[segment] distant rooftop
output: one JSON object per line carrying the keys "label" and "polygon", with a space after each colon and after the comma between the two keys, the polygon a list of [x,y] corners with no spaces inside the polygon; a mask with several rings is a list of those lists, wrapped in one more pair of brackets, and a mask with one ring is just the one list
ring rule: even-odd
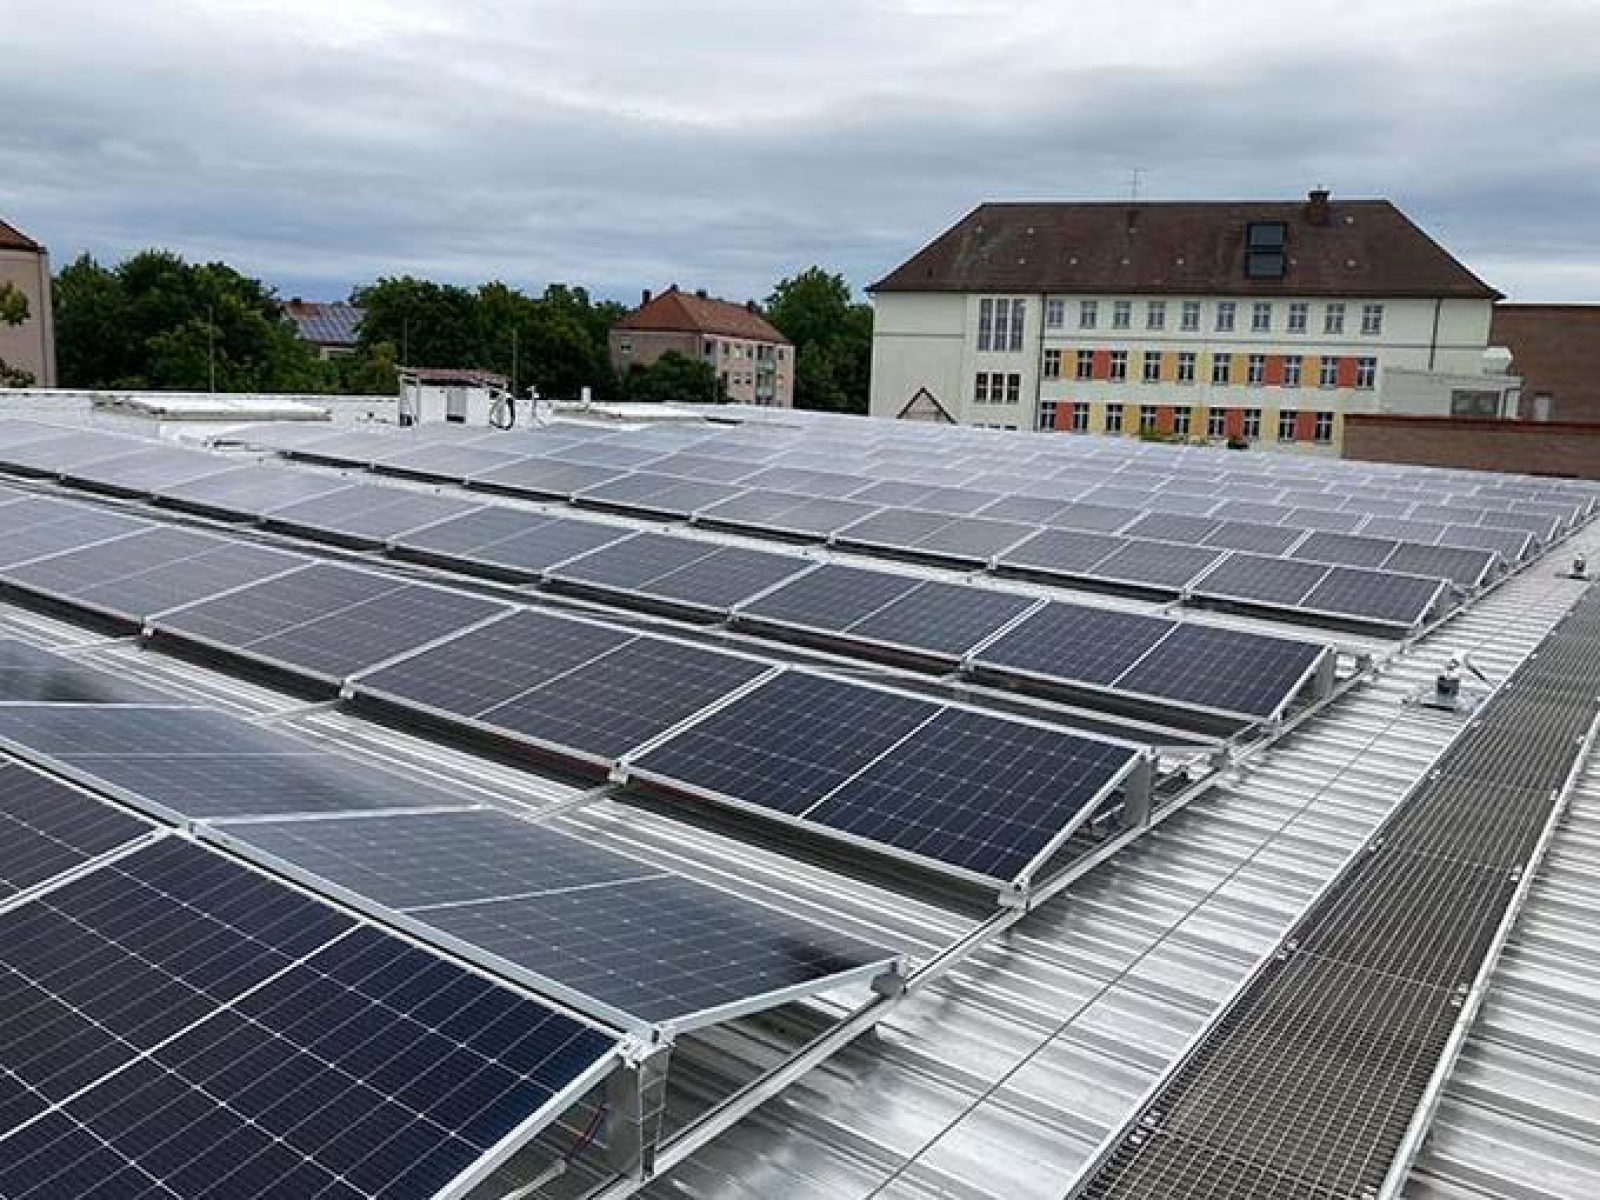
{"label": "distant rooftop", "polygon": [[673,285],[665,292],[653,297],[647,292],[641,306],[621,319],[615,329],[648,332],[683,332],[719,335],[752,340],[787,344],[788,340],[757,311],[753,304],[738,304],[710,297],[703,292],[685,293]]}
{"label": "distant rooftop", "polygon": [[0,249],[7,250],[39,251],[43,249],[37,242],[3,220],[0,220]]}
{"label": "distant rooftop", "polygon": [[356,346],[359,335],[359,327],[364,315],[362,308],[344,301],[325,302],[309,301],[296,298],[284,303],[284,313],[295,323],[300,339],[323,346],[342,348]]}
{"label": "distant rooftop", "polygon": [[1500,295],[1385,199],[1333,200],[1319,190],[1303,201],[985,203],[869,289],[873,292],[964,291],[1211,294],[1282,296],[1351,296],[1495,299]]}

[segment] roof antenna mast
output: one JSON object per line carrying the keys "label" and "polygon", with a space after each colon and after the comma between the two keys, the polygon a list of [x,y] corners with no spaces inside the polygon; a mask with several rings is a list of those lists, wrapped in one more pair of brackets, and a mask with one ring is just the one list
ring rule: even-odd
{"label": "roof antenna mast", "polygon": [[1131,202],[1138,202],[1142,178],[1145,173],[1145,169],[1135,166],[1130,169],[1129,189]]}

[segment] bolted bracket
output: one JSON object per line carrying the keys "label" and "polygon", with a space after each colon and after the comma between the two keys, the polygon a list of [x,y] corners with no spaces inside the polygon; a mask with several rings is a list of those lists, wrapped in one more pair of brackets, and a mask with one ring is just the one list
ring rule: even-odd
{"label": "bolted bracket", "polygon": [[604,1140],[607,1165],[618,1174],[642,1181],[652,1177],[665,1106],[668,1071],[672,1048],[669,1042],[629,1047],[622,1067],[611,1074],[606,1083],[606,1101],[607,1111]]}

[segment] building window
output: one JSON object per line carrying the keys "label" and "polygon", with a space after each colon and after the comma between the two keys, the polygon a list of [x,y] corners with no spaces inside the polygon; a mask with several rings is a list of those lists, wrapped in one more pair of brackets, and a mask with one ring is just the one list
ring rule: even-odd
{"label": "building window", "polygon": [[714,340],[708,339],[704,345],[704,357],[711,358],[715,357],[716,351],[716,344]]}
{"label": "building window", "polygon": [[1152,433],[1156,430],[1157,418],[1157,407],[1153,405],[1140,405],[1139,428],[1141,433]]}
{"label": "building window", "polygon": [[1042,431],[1055,429],[1057,404],[1055,400],[1041,400],[1037,422],[1037,428]]}
{"label": "building window", "polygon": [[1334,356],[1322,356],[1320,359],[1319,386],[1329,388],[1337,386],[1338,380],[1338,358]]}
{"label": "building window", "polygon": [[1254,441],[1259,439],[1261,434],[1261,413],[1259,409],[1243,409],[1243,436],[1248,440]]}
{"label": "building window", "polygon": [[1012,301],[1012,312],[1009,350],[1013,352],[1020,351],[1023,347],[1025,308],[1025,302],[1021,299]]}
{"label": "building window", "polygon": [[1231,332],[1235,329],[1236,311],[1236,301],[1222,301],[1217,304],[1215,329],[1219,332]]}
{"label": "building window", "polygon": [[1316,413],[1314,427],[1314,440],[1319,443],[1331,443],[1333,438],[1334,420],[1334,413],[1325,411]]}
{"label": "building window", "polygon": [[1113,328],[1125,330],[1131,327],[1131,316],[1132,302],[1127,300],[1116,300],[1113,305]]}
{"label": "building window", "polygon": [[1166,301],[1148,301],[1147,306],[1147,330],[1163,330],[1166,326]]}
{"label": "building window", "polygon": [[1326,304],[1324,319],[1324,333],[1330,335],[1342,335],[1344,331],[1345,305],[1341,302]]}
{"label": "building window", "polygon": [[1161,355],[1160,351],[1147,350],[1143,352],[1142,365],[1142,378],[1144,383],[1155,383],[1159,381],[1161,361]]}
{"label": "building window", "polygon": [[1191,433],[1192,417],[1192,409],[1186,406],[1174,408],[1173,417],[1173,432],[1177,435],[1186,437]]}
{"label": "building window", "polygon": [[1071,419],[1071,427],[1074,432],[1085,432],[1089,429],[1090,415],[1090,406],[1088,402],[1074,402],[1072,406]]}
{"label": "building window", "polygon": [[1249,386],[1263,386],[1265,379],[1266,356],[1261,354],[1252,354],[1248,356],[1247,369],[1247,382]]}
{"label": "building window", "polygon": [[1079,329],[1093,329],[1097,327],[1098,311],[1097,301],[1089,299],[1079,301]]}
{"label": "building window", "polygon": [[989,400],[989,374],[985,372],[978,372],[975,377],[974,398],[974,404],[986,404]]}
{"label": "building window", "polygon": [[1057,349],[1046,349],[1043,353],[1042,367],[1043,377],[1049,380],[1059,379],[1061,372],[1061,351]]}
{"label": "building window", "polygon": [[619,339],[619,349],[621,354],[626,355],[631,355],[632,351],[632,344],[631,339],[625,338]]}
{"label": "building window", "polygon": [[1197,356],[1195,352],[1186,351],[1178,353],[1177,364],[1177,382],[1184,384],[1191,384],[1195,382]]}
{"label": "building window", "polygon": [[1182,301],[1180,321],[1181,330],[1188,332],[1198,331],[1200,327],[1201,311],[1201,304],[1198,300]]}
{"label": "building window", "polygon": [[1211,382],[1215,385],[1226,385],[1231,383],[1231,356],[1223,353],[1215,353],[1212,359],[1212,373]]}
{"label": "building window", "polygon": [[723,358],[728,358],[732,356],[733,348],[730,343],[722,343],[721,346]]}
{"label": "building window", "polygon": [[1045,325],[1051,329],[1059,329],[1063,327],[1065,314],[1065,300],[1057,299],[1047,299],[1045,306]]}
{"label": "building window", "polygon": [[1284,409],[1278,413],[1278,431],[1277,435],[1280,442],[1291,442],[1295,440],[1298,414],[1296,410]]}
{"label": "building window", "polygon": [[1373,357],[1362,357],[1357,360],[1355,376],[1355,388],[1369,390],[1375,386],[1377,366],[1377,360]]}
{"label": "building window", "polygon": [[1078,350],[1076,358],[1076,378],[1080,380],[1090,380],[1093,375],[1093,350]]}
{"label": "building window", "polygon": [[1207,412],[1206,433],[1209,438],[1220,438],[1226,435],[1226,422],[1227,410],[1220,408],[1209,408]]}
{"label": "building window", "polygon": [[1120,433],[1123,429],[1123,420],[1124,406],[1120,404],[1107,404],[1106,409],[1106,432]]}
{"label": "building window", "polygon": [[1128,352],[1124,350],[1112,350],[1109,357],[1109,375],[1112,381],[1126,381],[1128,377]]}
{"label": "building window", "polygon": [[992,344],[989,348],[995,351],[1002,351],[1006,349],[1009,338],[1010,318],[1010,302],[1006,299],[996,299],[994,303],[994,328]]}
{"label": "building window", "polygon": [[1252,314],[1251,327],[1253,332],[1270,332],[1272,308],[1270,302],[1255,302],[1252,307]]}
{"label": "building window", "polygon": [[1021,397],[1021,375],[1017,373],[1012,373],[1006,376],[1006,402],[1012,404],[1019,404]]}
{"label": "building window", "polygon": [[1309,305],[1305,302],[1293,302],[1289,305],[1288,314],[1287,328],[1290,333],[1302,334],[1307,333]]}
{"label": "building window", "polygon": [[1372,336],[1382,334],[1384,306],[1380,304],[1367,304],[1363,306],[1361,328],[1362,334]]}
{"label": "building window", "polygon": [[1302,359],[1298,356],[1289,356],[1284,359],[1282,386],[1289,388],[1296,388],[1301,385],[1302,367]]}

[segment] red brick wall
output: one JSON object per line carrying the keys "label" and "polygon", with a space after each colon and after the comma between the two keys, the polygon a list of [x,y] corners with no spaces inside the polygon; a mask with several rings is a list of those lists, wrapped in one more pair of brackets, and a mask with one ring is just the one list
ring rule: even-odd
{"label": "red brick wall", "polygon": [[1342,454],[1351,459],[1596,479],[1600,479],[1600,423],[1592,424],[1353,414],[1345,417]]}

